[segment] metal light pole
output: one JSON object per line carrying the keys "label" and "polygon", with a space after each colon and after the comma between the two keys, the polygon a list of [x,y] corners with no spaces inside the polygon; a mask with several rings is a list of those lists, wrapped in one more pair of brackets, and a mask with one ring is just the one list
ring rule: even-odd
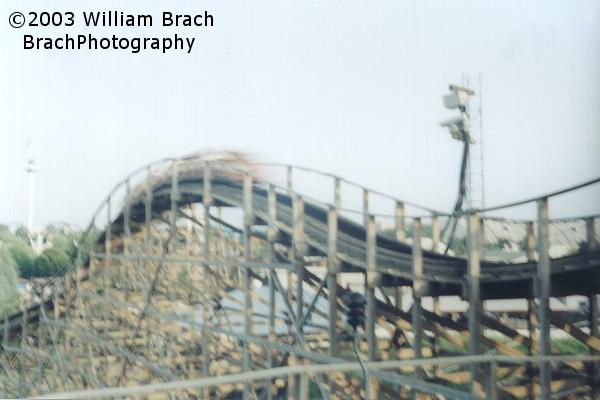
{"label": "metal light pole", "polygon": [[365,400],[369,400],[369,392],[370,392],[368,372],[365,365],[360,356],[359,349],[359,333],[357,328],[353,328],[353,344],[354,352],[361,367],[363,373],[365,384]]}
{"label": "metal light pole", "polygon": [[358,326],[364,326],[365,322],[365,310],[366,300],[361,294],[353,292],[349,292],[342,298],[346,306],[347,320],[348,324],[353,328],[353,349],[359,363],[363,372],[365,384],[365,400],[369,400],[369,389],[370,391],[368,372],[365,365],[360,356],[359,347],[359,337]]}
{"label": "metal light pole", "polygon": [[[454,85],[449,85],[450,93],[443,97],[444,106],[449,109],[459,109],[460,115],[440,123],[441,126],[448,128],[452,138],[463,143],[463,152],[461,162],[461,169],[460,173],[458,198],[454,207],[453,214],[460,212],[463,208],[464,199],[470,197],[467,193],[467,172],[469,168],[469,146],[476,143],[471,135],[470,118],[468,109],[469,99],[474,93],[471,89],[465,87]],[[454,216],[449,218],[443,230],[443,235],[445,235],[451,225],[450,233],[447,235],[448,239],[446,248],[444,254],[446,254],[450,248],[452,243],[452,239],[457,222],[457,218]],[[467,204],[467,208],[471,209],[471,205]]]}

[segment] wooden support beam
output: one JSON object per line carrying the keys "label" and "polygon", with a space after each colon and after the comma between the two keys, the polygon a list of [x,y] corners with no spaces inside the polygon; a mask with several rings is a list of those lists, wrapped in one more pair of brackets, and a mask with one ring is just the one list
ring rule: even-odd
{"label": "wooden support beam", "polygon": [[147,175],[145,187],[144,207],[145,211],[144,215],[145,221],[145,231],[144,246],[145,254],[150,254],[151,246],[151,235],[150,231],[152,215],[153,192],[152,189],[152,172],[151,167],[147,167]]}
{"label": "wooden support beam", "polygon": [[[600,331],[598,321],[600,316],[598,300],[599,300],[597,295],[590,295],[589,298],[590,319],[589,323],[590,327],[590,336],[600,341]],[[589,369],[591,392],[591,398],[594,400],[600,400],[600,363],[595,362],[590,364]],[[591,348],[591,354],[600,354],[599,350],[595,348]]]}
{"label": "wooden support beam", "polygon": [[[583,331],[567,321],[565,318],[557,314],[552,314],[554,315],[550,315],[549,320],[550,324],[556,327],[561,329],[578,340],[582,342],[592,350],[600,353],[600,339],[597,335],[598,333],[597,318],[596,321],[596,326],[591,325],[592,332],[597,332],[594,334],[588,334]],[[593,307],[593,303],[591,306]],[[597,309],[597,303],[596,306]]]}
{"label": "wooden support beam", "polygon": [[591,252],[591,251],[595,250],[598,246],[598,242],[596,238],[596,234],[595,219],[594,217],[589,217],[585,219],[586,229],[586,238],[587,250]]}
{"label": "wooden support beam", "polygon": [[204,166],[203,187],[204,222],[203,220],[204,230],[204,238],[203,249],[204,257],[209,258],[210,256],[210,207],[212,203],[212,196],[211,173],[211,169],[210,165],[207,161]]}
{"label": "wooden support beam", "polygon": [[[588,295],[590,337],[599,341],[600,343],[600,333],[598,321],[600,317],[599,306],[599,296],[594,294]],[[600,363],[590,363],[588,370],[589,370],[591,391],[590,395],[593,400],[600,400]],[[596,234],[595,217],[586,218],[586,236],[587,250],[590,252],[598,248],[598,242],[596,238]],[[590,354],[600,354],[600,350],[597,346],[592,347],[589,343],[590,349]]]}
{"label": "wooden support beam", "polygon": [[441,229],[439,220],[438,216],[434,214],[432,217],[431,223],[432,227],[432,251],[434,252],[441,253],[444,251],[441,247],[442,243],[441,242]]}
{"label": "wooden support beam", "polygon": [[[366,292],[366,315],[367,351],[368,361],[377,361],[377,339],[375,329],[377,317],[376,310],[375,288],[381,284],[381,280],[380,273],[377,272],[376,257],[376,222],[374,216],[369,215],[367,222],[367,236],[366,240],[367,248],[366,262],[367,266],[367,284],[365,288]],[[379,381],[374,377],[369,376],[369,399],[375,399],[379,398]]]}
{"label": "wooden support beam", "polygon": [[341,179],[336,177],[334,180],[334,205],[335,209],[339,211],[341,207]]}
{"label": "wooden support beam", "polygon": [[[600,341],[600,333],[598,327],[598,318],[600,318],[600,313],[598,310],[598,295],[594,294],[588,295],[588,301],[590,312],[589,320],[590,332],[590,337],[599,341]],[[593,400],[600,400],[600,363],[591,363],[589,367],[590,379],[590,385],[592,389],[590,394]],[[598,242],[596,239],[596,221],[594,217],[586,218],[585,225],[587,248],[588,251],[595,251],[598,247]],[[596,346],[593,347],[587,343],[591,348],[590,350],[591,354],[600,354],[600,349]]]}
{"label": "wooden support beam", "polygon": [[[209,260],[211,255],[210,246],[210,207],[212,203],[212,188],[211,167],[209,162],[206,162],[204,166],[203,177],[203,198],[204,212],[203,231],[204,235],[203,254]],[[207,326],[209,322],[208,309],[208,304],[204,304],[202,316],[203,321],[202,332],[202,354],[203,358],[202,367],[202,374],[205,378],[209,376],[210,357],[208,342],[207,340],[208,334]],[[203,388],[203,399],[210,399],[210,388]]]}
{"label": "wooden support beam", "polygon": [[396,286],[394,289],[394,304],[398,309],[402,310],[403,306],[403,287],[401,286]]}
{"label": "wooden support beam", "polygon": [[287,166],[286,171],[286,186],[288,193],[290,196],[293,190],[293,171],[292,166]]}
{"label": "wooden support beam", "polygon": [[403,241],[406,239],[405,226],[405,207],[403,202],[396,201],[395,206],[395,236],[397,241]]}
{"label": "wooden support beam", "polygon": [[[538,325],[536,305],[534,297],[527,299],[527,313],[528,335],[528,355],[535,355],[535,349],[539,348]],[[530,263],[535,261],[535,254],[536,244],[534,224],[531,220],[526,227],[527,259]],[[527,368],[530,382],[533,382],[536,376],[536,368],[534,368],[532,364],[528,364]],[[529,396],[533,399],[533,385],[530,385],[530,391]],[[532,285],[536,285],[536,279],[534,279]],[[533,292],[536,293],[535,286]]]}
{"label": "wooden support beam", "polygon": [[485,396],[486,394],[486,400],[496,400],[500,397],[498,396],[497,377],[497,369],[498,367],[496,362],[492,360],[487,366],[487,378],[486,391]]}
{"label": "wooden support beam", "polygon": [[[394,213],[395,217],[395,237],[397,241],[406,241],[405,222],[405,210],[404,203],[396,200],[395,205]],[[397,286],[394,293],[395,305],[397,308],[402,309],[402,303],[403,289],[401,286]]]}
{"label": "wooden support beam", "polygon": [[[423,257],[421,243],[421,239],[422,223],[420,218],[415,218],[414,223],[414,231],[412,249],[412,259],[413,297],[414,301],[412,309],[413,347],[415,358],[422,358],[423,321],[422,299],[422,295],[424,291],[423,268]],[[422,368],[415,368],[415,376],[418,380],[423,378],[423,372]],[[417,393],[413,391],[413,396],[416,397]]]}
{"label": "wooden support beam", "polygon": [[[276,197],[275,189],[273,185],[269,185],[268,192],[268,230],[267,234],[268,248],[268,262],[276,262],[275,242],[277,235],[277,220]],[[273,274],[277,271],[269,271],[268,278],[269,293],[268,306],[269,310],[268,314],[269,334],[269,341],[276,342],[275,323],[275,286]],[[271,369],[274,365],[275,353],[271,349],[267,349],[267,367]],[[273,379],[268,379],[266,388],[268,400],[272,400],[272,393]]]}
{"label": "wooden support beam", "polygon": [[[468,286],[469,292],[468,299],[469,303],[468,314],[469,340],[469,352],[472,356],[481,354],[481,323],[480,318],[481,312],[480,283],[480,273],[481,267],[480,263],[481,253],[481,248],[480,219],[478,213],[470,213],[468,223],[468,236],[467,240],[468,254]],[[481,384],[480,367],[475,364],[471,364],[470,369],[473,384],[472,391],[476,393],[476,386]]]}
{"label": "wooden support beam", "polygon": [[[108,297],[109,287],[111,285],[110,272],[110,268],[112,261],[111,246],[112,232],[111,199],[112,198],[108,197],[105,204],[106,210],[106,218],[107,220],[104,238],[105,258],[103,261],[103,268],[101,272],[102,285],[103,289],[103,295],[105,299]],[[58,298],[55,298],[54,308],[55,316],[59,311]],[[58,289],[55,285],[53,292],[58,294]]]}
{"label": "wooden support beam", "polygon": [[367,189],[363,189],[362,196],[362,201],[363,221],[363,225],[366,231],[367,228],[368,230],[369,216],[369,193]]}
{"label": "wooden support beam", "polygon": [[205,206],[213,204],[212,187],[212,172],[211,163],[208,161],[204,163],[203,178],[203,197],[202,201]]}
{"label": "wooden support beam", "polygon": [[[538,308],[540,332],[540,355],[546,356],[551,354],[550,343],[550,309],[549,305],[551,284],[550,279],[549,233],[549,222],[548,197],[537,200],[538,216],[538,235],[537,239],[538,259],[538,287],[539,291],[538,295],[539,301]],[[541,400],[550,400],[551,396],[551,364],[547,362],[540,362],[539,367],[541,391]]]}
{"label": "wooden support beam", "polygon": [[[433,353],[435,356],[439,356],[441,352],[440,336],[441,326],[435,322],[433,322],[435,327],[434,331],[433,346]],[[433,298],[433,313],[438,316],[441,316],[441,310],[439,297]]]}
{"label": "wooden support beam", "polygon": [[176,231],[176,227],[177,213],[178,208],[177,203],[180,198],[179,183],[179,160],[175,160],[172,162],[171,177],[170,206],[170,229],[173,229],[172,233]]}
{"label": "wooden support beam", "polygon": [[[521,335],[515,330],[497,321],[493,318],[486,315],[482,314],[480,319],[483,326],[490,329],[495,330],[504,335],[512,339],[519,344],[527,345],[529,343],[529,339]],[[483,337],[483,345],[495,347],[500,353],[508,355],[514,354],[504,351],[506,345],[492,341]],[[583,363],[578,361],[572,360],[564,363],[577,371],[581,371],[583,368]],[[551,323],[559,328],[561,323],[556,315],[552,315]],[[536,341],[533,346],[534,355],[539,349],[539,345]],[[526,353],[517,352],[522,355],[526,355]],[[574,333],[579,334],[580,330],[579,330]],[[569,329],[573,330],[573,327],[565,329]],[[581,334],[586,335],[582,331]],[[514,355],[518,355],[515,352]]]}
{"label": "wooden support beam", "polygon": [[[517,385],[503,386],[502,391],[517,398],[523,398],[527,396],[530,390],[529,386],[533,386],[533,394],[535,399],[540,399],[543,393],[542,387],[537,382],[532,385],[529,384],[525,385]],[[550,382],[552,392],[558,392],[580,387],[585,385],[585,381],[581,379],[576,378],[574,379],[557,379]]]}
{"label": "wooden support beam", "polygon": [[[432,229],[432,252],[442,252],[441,245],[441,231],[440,224],[438,216],[434,214],[431,221]],[[438,357],[441,351],[440,338],[440,332],[441,328],[438,324],[434,322],[435,328],[433,332],[434,336],[433,341],[433,353]],[[435,315],[440,316],[441,314],[441,310],[439,297],[432,298],[433,306],[433,311]]]}
{"label": "wooden support beam", "polygon": [[[252,203],[253,183],[252,177],[248,173],[244,174],[243,189],[243,235],[244,261],[247,263],[252,261],[251,248],[251,226],[254,219]],[[252,335],[252,318],[253,314],[252,299],[252,288],[249,265],[244,265],[243,270],[243,277],[242,281],[244,297],[244,313],[243,326],[245,335]],[[250,355],[248,345],[245,341],[243,347],[243,371],[250,371]],[[243,389],[243,396],[244,400],[248,399],[249,395],[249,384],[245,381]]]}
{"label": "wooden support beam", "polygon": [[[123,253],[126,257],[131,255],[132,241],[131,229],[130,225],[131,219],[131,186],[129,178],[125,181],[126,192],[125,196],[124,213],[124,233],[125,235],[123,241]],[[129,285],[129,273],[128,269],[119,268],[121,279],[125,279]],[[76,278],[79,276],[76,272],[74,275],[75,283],[75,288],[78,288],[79,280]],[[126,291],[126,295],[127,297],[130,291]],[[77,262],[78,264],[81,262],[78,258]],[[78,270],[81,265],[77,265]]]}
{"label": "wooden support beam", "polygon": [[[292,245],[293,261],[295,265],[296,283],[296,331],[299,336],[301,341],[303,340],[303,326],[302,322],[304,314],[303,286],[304,276],[304,257],[306,254],[306,241],[304,227],[304,200],[299,196],[295,196],[293,200]],[[308,393],[308,378],[306,374],[301,374],[296,376],[296,388],[298,399],[303,400],[307,399]]]}
{"label": "wooden support beam", "polygon": [[296,196],[293,201],[293,212],[292,231],[293,229],[292,239],[293,261],[295,265],[296,281],[296,327],[299,335],[302,335],[303,328],[300,324],[303,317],[303,290],[304,268],[304,259],[306,248],[306,240],[304,230],[304,201],[300,196]]}
{"label": "wooden support beam", "polygon": [[368,360],[373,362],[376,358],[376,345],[375,326],[376,318],[375,289],[379,282],[379,275],[376,270],[376,230],[375,219],[373,216],[369,216],[367,226],[367,258],[366,262],[367,266],[367,275],[366,296],[366,331],[368,347]]}
{"label": "wooden support beam", "polygon": [[338,319],[337,310],[338,297],[337,288],[337,274],[339,271],[339,263],[337,257],[337,242],[338,230],[337,209],[330,206],[328,214],[328,244],[327,267],[329,273],[327,279],[329,310],[328,326],[329,342],[329,356],[337,356],[339,347],[337,331],[337,323]]}

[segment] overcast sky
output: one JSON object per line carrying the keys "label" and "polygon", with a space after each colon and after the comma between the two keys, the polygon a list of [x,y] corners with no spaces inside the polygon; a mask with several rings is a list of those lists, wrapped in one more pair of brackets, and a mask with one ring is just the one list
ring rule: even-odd
{"label": "overcast sky", "polygon": [[[253,154],[258,160],[296,163],[328,171],[399,197],[448,211],[455,200],[461,147],[437,123],[451,114],[440,102],[448,83],[459,82],[463,73],[483,79],[485,195],[488,206],[520,199],[600,176],[600,2],[594,1],[458,1],[454,2],[342,1],[52,1],[23,1],[3,0],[0,4],[0,186],[0,223],[26,222],[27,180],[25,170],[28,153],[35,157],[38,167],[36,194],[36,225],[60,220],[85,225],[103,197],[127,172],[156,159],[209,149],[240,150]],[[55,36],[66,32],[146,36],[184,34],[197,37],[192,53],[155,54],[120,51],[24,51],[22,35]],[[132,13],[153,13],[155,28],[83,28],[79,12],[117,10]],[[75,11],[78,25],[72,28],[11,28],[7,22],[9,13],[51,10]],[[214,28],[167,29],[158,26],[160,12],[199,13],[207,9],[214,15]],[[550,207],[553,216],[600,212],[598,187]]]}

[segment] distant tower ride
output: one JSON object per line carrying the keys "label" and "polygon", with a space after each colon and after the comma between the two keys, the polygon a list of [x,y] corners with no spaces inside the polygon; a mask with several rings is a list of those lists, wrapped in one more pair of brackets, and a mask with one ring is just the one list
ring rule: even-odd
{"label": "distant tower ride", "polygon": [[35,190],[35,171],[36,173],[34,158],[29,158],[26,170],[28,177],[29,186],[28,193],[28,208],[27,223],[28,235],[30,242],[30,244],[34,252],[39,255],[43,251],[45,244],[46,246],[44,232],[36,229],[34,224]]}

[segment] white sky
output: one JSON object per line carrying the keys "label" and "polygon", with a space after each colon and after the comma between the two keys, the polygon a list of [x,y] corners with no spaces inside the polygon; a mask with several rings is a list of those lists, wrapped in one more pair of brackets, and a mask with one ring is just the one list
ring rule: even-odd
{"label": "white sky", "polygon": [[[38,165],[36,193],[36,224],[65,220],[84,226],[103,197],[127,172],[156,159],[209,149],[245,150],[261,160],[296,163],[328,171],[399,197],[448,211],[455,200],[461,147],[437,123],[449,115],[440,102],[448,83],[459,82],[462,73],[483,75],[484,139],[486,202],[491,205],[532,196],[600,176],[600,3],[594,0],[561,2],[533,1],[439,2],[358,1],[56,1],[50,2],[3,0],[0,5],[0,186],[0,223],[26,222],[26,143],[29,137],[34,142],[30,150]],[[160,11],[196,13],[208,9],[215,17],[215,27],[208,29],[183,28],[177,32],[197,37],[192,54],[132,54],[125,51],[27,51],[22,48],[22,34],[61,35],[66,29],[31,28],[13,29],[6,22],[11,11],[76,11],[77,27],[67,29],[72,34],[92,32],[98,35],[172,35],[177,30],[158,27]],[[87,29],[83,27],[80,11],[118,10],[155,15],[155,27],[137,30],[130,28]],[[598,187],[551,206],[551,215],[558,216],[600,212]]]}

